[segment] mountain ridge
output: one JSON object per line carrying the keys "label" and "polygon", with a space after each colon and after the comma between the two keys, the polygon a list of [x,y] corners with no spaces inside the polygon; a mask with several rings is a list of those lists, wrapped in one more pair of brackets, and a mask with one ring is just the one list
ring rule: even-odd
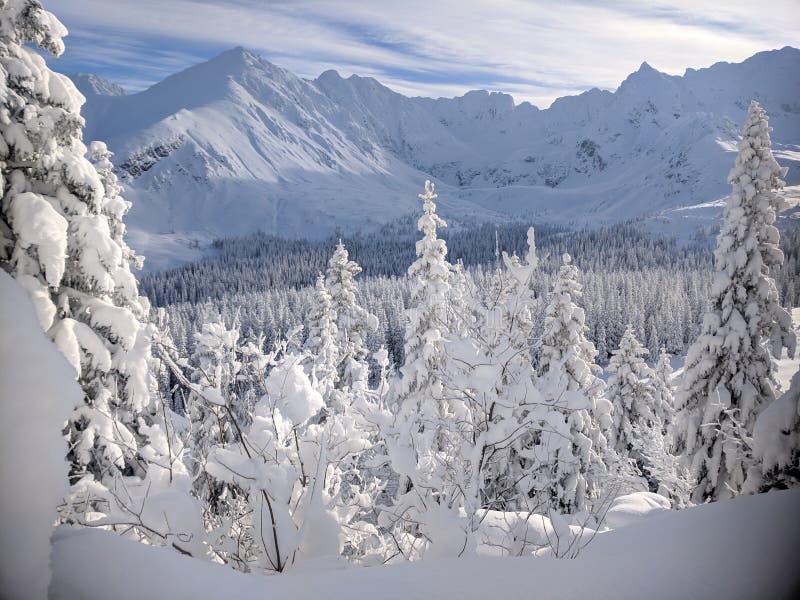
{"label": "mountain ridge", "polygon": [[417,192],[426,177],[439,183],[441,213],[447,218],[488,220],[522,216],[529,220],[592,225],[642,217],[672,208],[716,200],[727,193],[726,179],[739,129],[751,97],[759,100],[771,115],[778,161],[791,167],[790,182],[796,181],[800,154],[800,50],[791,47],[759,53],[740,63],[720,63],[674,76],[661,73],[645,62],[612,92],[595,88],[574,96],[561,97],[544,110],[503,93],[474,90],[455,98],[407,97],[366,76],[342,77],[332,69],[311,80],[303,79],[240,46],[169,77],[142,92],[121,96],[89,95],[84,110],[87,138],[107,140],[134,208],[129,219],[132,242],[160,267],[182,260],[187,241],[200,245],[214,238],[260,230],[290,237],[322,237],[336,230],[369,229],[417,210]]}

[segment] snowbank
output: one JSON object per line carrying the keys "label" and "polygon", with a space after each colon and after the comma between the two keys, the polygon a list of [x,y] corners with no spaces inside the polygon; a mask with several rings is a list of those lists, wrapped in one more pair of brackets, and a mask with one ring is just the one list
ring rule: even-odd
{"label": "snowbank", "polygon": [[[638,598],[789,598],[800,586],[796,558],[800,552],[800,489],[739,498],[680,511],[666,511],[661,515],[618,530],[599,534],[576,560],[561,560],[546,558],[481,558],[429,560],[411,564],[266,577],[238,574],[224,567],[205,563],[159,548],[149,548],[101,531],[62,528],[55,535],[53,600],[70,600],[74,598],[106,600],[111,589],[115,599],[165,598],[198,600],[225,597],[239,600],[336,598],[471,599],[500,598],[507,600],[537,597],[552,599],[583,598],[603,599]],[[86,564],[95,565],[90,576],[81,574]]]}
{"label": "snowbank", "polygon": [[634,524],[645,518],[670,510],[670,503],[668,499],[658,494],[647,492],[637,492],[615,498],[607,513],[603,524],[612,529],[616,529]]}
{"label": "snowbank", "polygon": [[73,406],[82,401],[82,393],[75,380],[76,374],[54,344],[46,338],[25,290],[7,274],[0,270],[0,395],[4,414],[0,422],[0,574],[0,597],[18,600],[46,598],[49,578],[50,538],[56,517],[56,508],[67,491],[66,443],[61,432]]}

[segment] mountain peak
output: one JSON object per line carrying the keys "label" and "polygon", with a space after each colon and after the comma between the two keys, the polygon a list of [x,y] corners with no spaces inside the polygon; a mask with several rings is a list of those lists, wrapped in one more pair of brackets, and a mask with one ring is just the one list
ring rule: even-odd
{"label": "mountain peak", "polygon": [[644,61],[643,61],[637,71],[639,73],[659,73],[658,71],[651,66],[648,62]]}
{"label": "mountain peak", "polygon": [[472,111],[477,111],[487,107],[501,113],[508,112],[514,109],[514,100],[511,95],[501,92],[482,90],[472,90],[467,92],[457,100]]}
{"label": "mountain peak", "polygon": [[107,80],[95,74],[89,73],[76,73],[69,76],[78,89],[85,97],[94,96],[123,96],[127,95],[127,91],[122,87]]}
{"label": "mountain peak", "polygon": [[326,80],[333,81],[342,80],[342,78],[338,71],[334,69],[329,69],[321,73],[317,78],[317,80]]}
{"label": "mountain peak", "polygon": [[673,77],[654,68],[646,62],[642,62],[638,70],[630,74],[619,86],[618,91],[623,92],[630,90],[639,90],[642,88],[649,88],[655,85],[662,85],[673,79]]}
{"label": "mountain peak", "polygon": [[224,65],[231,66],[244,66],[254,62],[263,60],[260,56],[252,52],[241,46],[237,46],[224,51],[208,60],[206,64]]}

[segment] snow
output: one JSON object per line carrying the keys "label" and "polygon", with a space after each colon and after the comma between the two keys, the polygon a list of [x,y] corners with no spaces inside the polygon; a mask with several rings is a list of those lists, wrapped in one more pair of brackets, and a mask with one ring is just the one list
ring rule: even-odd
{"label": "snow", "polygon": [[311,382],[299,363],[299,358],[289,357],[270,371],[265,383],[265,387],[275,408],[279,411],[281,415],[296,425],[303,424],[323,407],[324,403],[322,397],[318,391],[312,387]]}
{"label": "snow", "polygon": [[649,492],[637,492],[617,497],[612,503],[610,508],[606,514],[603,524],[611,529],[616,529],[634,524],[642,520],[670,509],[670,503],[668,499],[661,495]]}
{"label": "snow", "polygon": [[42,333],[39,321],[24,289],[0,269],[0,396],[3,406],[3,417],[0,422],[0,507],[0,589],[2,596],[19,600],[47,598],[50,564],[50,537],[56,517],[56,510],[67,491],[66,443],[61,432],[73,406],[82,403],[82,393],[75,380],[76,373],[56,348]]}
{"label": "snow", "polygon": [[[739,64],[722,63],[678,77],[663,75],[645,64],[614,92],[594,90],[558,100],[542,111],[525,103],[515,105],[510,95],[475,91],[454,99],[406,98],[372,79],[354,76],[344,79],[331,70],[312,81],[302,79],[239,47],[177,74],[138,94],[109,96],[91,93],[84,108],[88,139],[105,139],[125,174],[126,197],[134,202],[129,221],[133,246],[150,257],[150,269],[184,261],[210,239],[259,231],[291,237],[323,237],[336,231],[367,230],[413,212],[416,182],[434,178],[440,191],[441,211],[453,225],[462,219],[492,220],[522,215],[529,220],[598,225],[714,201],[728,193],[725,180],[750,98],[757,97],[770,115],[775,153],[782,165],[797,166],[800,121],[792,109],[800,93],[800,50],[789,48],[758,54]],[[800,169],[791,168],[788,184],[800,184]],[[685,212],[665,217],[695,224]],[[711,217],[716,223],[720,211],[713,207]],[[108,88],[96,80],[93,89]]]}
{"label": "snow", "polygon": [[34,245],[38,253],[39,260],[43,267],[48,284],[55,287],[64,275],[67,244],[67,220],[53,207],[53,203],[41,195],[29,192],[11,195],[9,215],[18,233],[20,246],[25,249]]}
{"label": "snow", "polygon": [[78,89],[85,97],[89,97],[93,95],[108,96],[123,96],[127,94],[126,90],[120,86],[109,81],[95,74],[80,73],[76,73],[70,76]]}
{"label": "snow", "polygon": [[[225,567],[194,560],[163,549],[146,547],[105,532],[62,528],[55,534],[52,600],[105,600],[112,589],[117,600],[148,598],[193,599],[231,597],[240,600],[270,598],[316,599],[361,598],[446,599],[529,598],[533,595],[550,599],[591,598],[595,599],[650,598],[738,599],[791,597],[800,585],[795,559],[800,551],[800,491],[794,490],[745,497],[678,511],[665,511],[626,528],[598,534],[573,561],[541,557],[440,559],[383,567],[303,571],[267,578],[236,573]],[[86,563],[97,566],[88,577],[81,570]]]}

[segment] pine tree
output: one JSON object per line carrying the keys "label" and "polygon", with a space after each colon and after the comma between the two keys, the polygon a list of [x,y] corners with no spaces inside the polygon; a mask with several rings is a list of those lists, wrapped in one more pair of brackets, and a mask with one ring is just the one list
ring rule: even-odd
{"label": "pine tree", "polygon": [[140,451],[147,437],[139,431],[154,410],[151,400],[148,367],[151,329],[143,323],[150,306],[138,296],[137,283],[130,270],[140,262],[123,241],[122,218],[130,204],[122,200],[103,145],[93,146],[94,167],[86,158],[87,149],[82,140],[81,96],[67,78],[49,70],[41,56],[24,44],[31,43],[57,56],[63,51],[64,27],[35,0],[5,0],[0,7],[0,61],[3,65],[0,129],[4,143],[1,150],[3,198],[0,210],[0,262],[26,288],[36,307],[40,323],[75,368],[85,395],[83,406],[77,407],[68,425],[72,483],[86,476],[109,484],[119,474],[144,476],[147,461]]}
{"label": "pine tree", "polygon": [[716,275],[712,286],[710,307],[703,319],[701,334],[688,352],[682,390],[677,399],[679,414],[674,440],[676,451],[685,455],[692,475],[698,481],[693,496],[696,502],[726,498],[740,493],[749,474],[758,477],[761,470],[749,447],[756,418],[774,399],[774,358],[786,346],[793,355],[795,339],[788,313],[780,306],[776,287],[769,270],[780,266],[784,258],[778,247],[779,233],[773,224],[785,201],[775,192],[784,185],[780,178],[787,172],[776,163],[771,151],[768,121],[765,112],[754,100],[750,106],[734,168],[728,177],[733,188],[724,210],[724,223],[717,240],[715,256]]}
{"label": "pine tree", "polygon": [[753,435],[753,453],[760,465],[761,470],[760,477],[752,477],[748,479],[748,491],[752,492],[791,488],[800,486],[800,370],[792,378],[789,389],[761,413],[755,423]]}
{"label": "pine tree", "polygon": [[579,391],[596,395],[603,386],[596,374],[602,370],[594,363],[597,351],[586,335],[588,328],[585,323],[585,312],[575,303],[581,300],[583,294],[582,287],[578,280],[579,272],[568,253],[562,256],[563,262],[548,300],[539,360],[539,375],[545,375],[551,371],[558,371],[563,378],[565,390]]}
{"label": "pine tree", "polygon": [[[399,528],[399,535],[417,540],[421,537],[430,541],[432,554],[453,555],[463,552],[470,538],[471,527],[461,522],[458,509],[472,498],[470,460],[465,449],[468,442],[465,432],[471,430],[472,416],[458,391],[446,389],[446,362],[445,343],[450,335],[448,330],[452,267],[446,260],[447,250],[445,242],[437,236],[437,229],[447,224],[436,214],[434,185],[426,180],[423,201],[423,214],[418,221],[418,228],[424,235],[416,244],[417,258],[407,271],[411,282],[411,298],[406,312],[405,361],[395,388],[396,408],[392,417],[393,423],[385,437],[389,456],[400,480],[394,505],[381,524],[388,529]],[[449,522],[446,532],[441,526]]]}
{"label": "pine tree", "polygon": [[649,369],[642,357],[648,355],[648,350],[636,339],[632,326],[628,325],[618,349],[613,351],[607,370],[609,374],[607,391],[607,395],[614,407],[613,414],[613,441],[616,451],[623,455],[629,455],[637,437],[640,437],[642,429],[662,428],[655,414],[654,405],[653,372]]}
{"label": "pine tree", "polygon": [[[424,237],[416,243],[417,260],[408,268],[408,276],[412,283],[411,295],[406,313],[408,320],[405,336],[405,362],[401,370],[400,391],[401,410],[415,412],[421,409],[420,417],[424,420],[426,406],[434,407],[443,397],[442,384],[440,375],[443,359],[443,339],[448,319],[447,309],[452,267],[446,260],[447,248],[444,240],[437,237],[437,229],[447,225],[436,213],[434,186],[429,180],[425,182],[425,193],[421,195],[424,213],[417,223]],[[435,409],[431,417],[435,420],[439,412]]]}
{"label": "pine tree", "polygon": [[592,500],[599,496],[607,468],[607,443],[605,433],[611,426],[611,405],[600,395],[604,385],[595,374],[600,369],[594,362],[597,352],[586,336],[587,328],[583,309],[575,303],[582,298],[582,287],[578,280],[578,269],[573,264],[569,254],[563,254],[563,263],[548,300],[539,360],[539,384],[552,408],[539,441],[538,460],[543,466],[538,476],[538,490],[549,496],[548,505],[559,512],[577,512],[590,508]]}
{"label": "pine tree", "polygon": [[662,346],[658,360],[653,369],[654,408],[656,415],[662,423],[662,430],[665,435],[669,429],[674,419],[674,396],[672,380],[673,372],[670,359],[670,354],[667,353],[666,347]]}
{"label": "pine tree", "polygon": [[662,482],[662,468],[668,463],[662,422],[659,416],[660,397],[656,393],[656,375],[647,365],[642,357],[648,354],[648,350],[644,348],[636,338],[632,327],[628,325],[618,349],[614,351],[607,370],[609,374],[607,396],[613,404],[613,436],[614,447],[619,457],[634,461],[637,471],[646,480],[650,491],[655,492],[667,489],[670,482]]}
{"label": "pine tree", "polygon": [[305,349],[311,360],[309,372],[315,388],[321,393],[328,405],[332,400],[332,394],[338,378],[337,368],[339,363],[339,353],[336,343],[338,335],[338,329],[336,325],[336,313],[333,308],[331,297],[327,290],[323,276],[319,274],[316,283],[312,307],[308,317],[308,335],[305,345]]}
{"label": "pine tree", "polygon": [[336,315],[338,359],[338,378],[337,387],[341,389],[362,390],[366,388],[368,376],[367,358],[369,353],[366,342],[369,332],[377,330],[378,325],[377,318],[362,307],[358,302],[355,278],[362,270],[356,262],[349,260],[348,252],[340,240],[329,262],[325,283],[331,298],[332,308]]}

